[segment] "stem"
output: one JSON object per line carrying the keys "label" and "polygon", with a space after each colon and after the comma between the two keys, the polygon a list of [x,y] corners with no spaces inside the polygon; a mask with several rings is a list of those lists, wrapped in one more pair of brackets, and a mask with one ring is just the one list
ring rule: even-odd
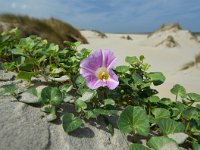
{"label": "stem", "polygon": [[177,103],[178,96],[177,94],[175,100]]}
{"label": "stem", "polygon": [[185,130],[186,133],[187,131],[188,130],[190,126],[190,122],[188,120]]}
{"label": "stem", "polygon": [[52,105],[51,114],[54,114],[55,116],[56,112],[56,108],[57,107],[53,106]]}
{"label": "stem", "polygon": [[195,101],[191,101],[190,105],[188,106],[192,106],[194,102]]}
{"label": "stem", "polygon": [[133,143],[137,143],[136,136],[136,135],[133,131],[131,141]]}

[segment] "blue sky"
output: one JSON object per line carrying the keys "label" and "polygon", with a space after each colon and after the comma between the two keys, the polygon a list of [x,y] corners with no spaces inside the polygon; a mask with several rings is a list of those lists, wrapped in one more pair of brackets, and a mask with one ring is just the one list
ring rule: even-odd
{"label": "blue sky", "polygon": [[10,13],[27,15],[35,17],[44,18],[54,17],[62,20],[69,23],[78,28],[85,29],[94,29],[106,32],[149,32],[154,30],[164,23],[170,23],[179,22],[183,28],[193,31],[200,31],[200,0],[0,0],[0,13]]}

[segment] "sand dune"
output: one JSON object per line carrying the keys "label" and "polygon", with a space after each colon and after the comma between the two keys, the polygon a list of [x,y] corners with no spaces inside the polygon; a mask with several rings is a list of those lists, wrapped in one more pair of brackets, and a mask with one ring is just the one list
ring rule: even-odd
{"label": "sand dune", "polygon": [[[187,30],[183,30],[176,25],[171,27],[162,27],[150,35],[140,34],[119,34],[105,33],[108,38],[102,38],[98,36],[95,32],[91,31],[81,31],[82,35],[86,37],[90,44],[85,44],[81,45],[81,49],[82,47],[88,48],[92,50],[103,49],[107,49],[112,50],[118,59],[117,65],[125,64],[124,60],[126,56],[138,56],[142,54],[146,57],[146,62],[152,65],[149,71],[160,71],[164,73],[166,77],[166,80],[164,84],[158,87],[160,97],[166,97],[175,98],[170,92],[170,90],[174,84],[178,83],[182,85],[186,88],[188,92],[195,92],[200,93],[200,67],[193,67],[187,70],[181,71],[180,72],[180,68],[186,63],[194,60],[195,56],[200,53],[200,45],[199,38]],[[174,42],[178,45],[172,46],[167,46],[167,44],[173,44],[170,41],[169,36],[173,37]],[[129,35],[133,40],[124,39],[121,37],[127,37]]]}

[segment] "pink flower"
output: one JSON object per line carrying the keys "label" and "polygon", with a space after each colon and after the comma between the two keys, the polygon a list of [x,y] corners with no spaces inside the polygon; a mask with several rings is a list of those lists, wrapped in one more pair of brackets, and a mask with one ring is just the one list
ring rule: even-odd
{"label": "pink flower", "polygon": [[92,89],[96,89],[102,86],[104,87],[106,86],[110,89],[112,90],[116,88],[117,87],[119,83],[118,78],[112,69],[114,66],[116,62],[116,58],[111,51],[107,50],[97,50],[87,58],[82,61],[80,65],[80,73],[86,80],[87,86]]}

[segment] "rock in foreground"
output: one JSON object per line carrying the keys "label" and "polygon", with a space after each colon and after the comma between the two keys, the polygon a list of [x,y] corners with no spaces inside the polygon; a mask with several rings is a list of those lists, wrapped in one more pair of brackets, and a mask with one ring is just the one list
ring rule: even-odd
{"label": "rock in foreground", "polygon": [[[24,103],[16,101],[16,99],[10,96],[6,96],[0,95],[0,115],[1,113],[0,122],[0,149],[3,150],[38,150],[101,150],[105,149],[112,150],[127,150],[128,148],[127,137],[120,133],[119,129],[115,129],[114,137],[106,130],[106,126],[101,119],[89,121],[85,122],[85,126],[79,129],[74,132],[69,134],[65,133],[62,127],[61,120],[59,120],[55,123],[51,123],[47,122],[45,115],[40,109],[40,107],[36,107],[28,105]],[[3,80],[0,84],[0,86],[14,82],[15,81],[5,81]],[[3,78],[7,79],[10,75],[10,73],[4,73]],[[70,111],[70,107],[66,105],[64,108],[66,111]],[[22,86],[23,82],[18,82],[18,87]],[[23,98],[26,99],[26,97]]]}

